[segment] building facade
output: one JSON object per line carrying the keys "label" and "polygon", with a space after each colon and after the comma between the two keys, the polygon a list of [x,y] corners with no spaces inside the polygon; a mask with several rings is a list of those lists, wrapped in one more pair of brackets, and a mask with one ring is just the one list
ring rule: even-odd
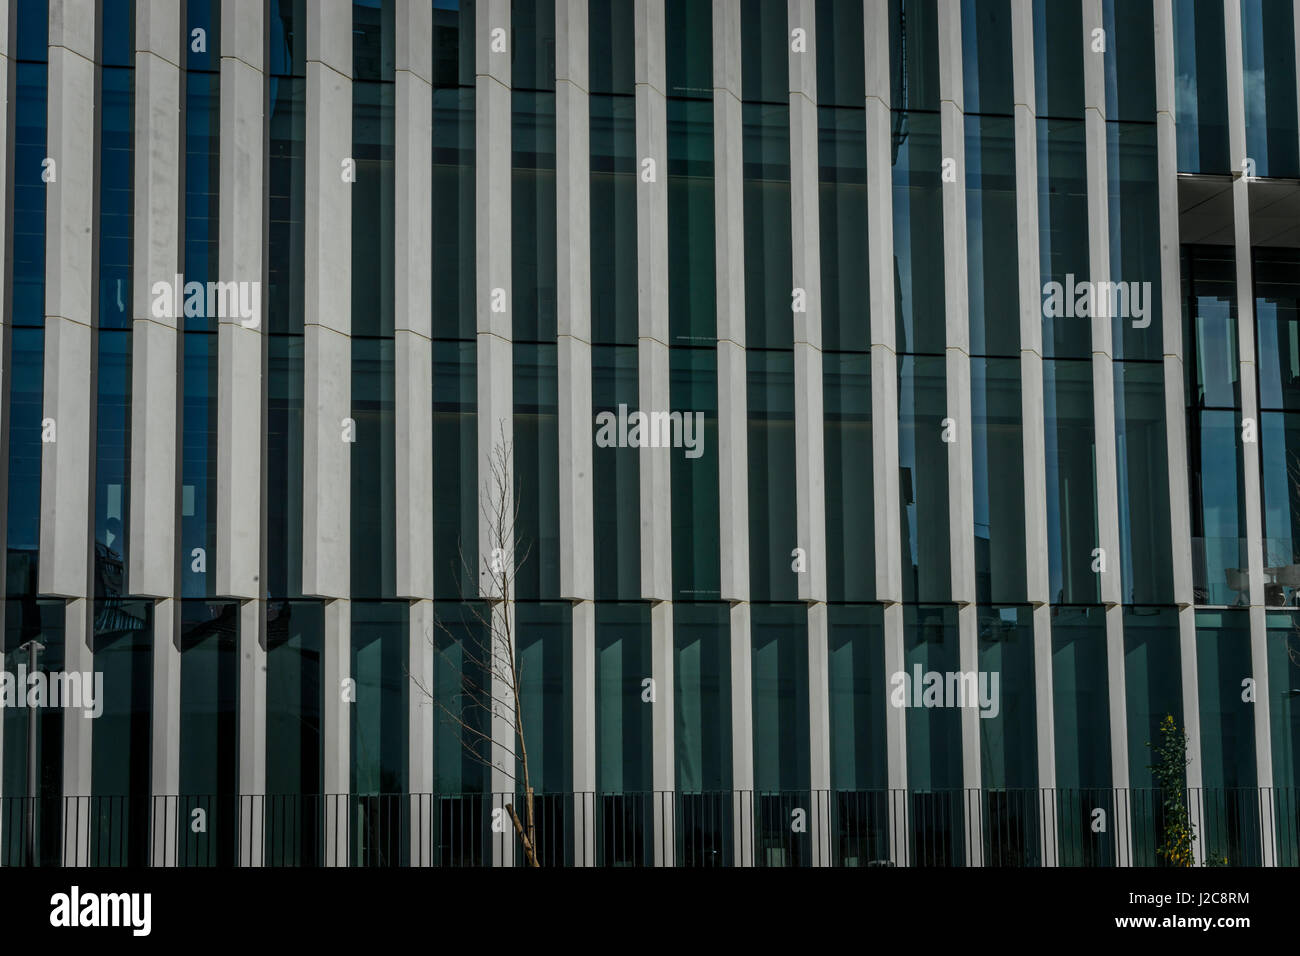
{"label": "building facade", "polygon": [[[0,762],[0,865],[522,865],[509,814],[530,808],[543,865],[1156,865],[1176,838],[1153,755],[1167,720],[1188,739],[1183,782],[1196,862],[1296,866],[1300,851],[1300,0],[0,0],[4,242],[0,432],[5,604]],[[493,655],[508,633],[511,668]]]}

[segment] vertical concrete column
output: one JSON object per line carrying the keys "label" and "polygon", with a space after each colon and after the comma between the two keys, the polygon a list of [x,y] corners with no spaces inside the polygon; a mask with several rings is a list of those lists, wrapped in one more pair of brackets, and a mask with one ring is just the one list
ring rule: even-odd
{"label": "vertical concrete column", "polygon": [[267,654],[265,638],[265,603],[261,601],[244,601],[239,607],[239,768],[240,866],[262,866],[264,859],[263,827],[265,820],[267,695]]}
{"label": "vertical concrete column", "polygon": [[[346,793],[350,790],[350,710],[340,690],[350,675],[350,514],[352,443],[360,437],[351,416],[351,189],[343,174],[346,161],[352,158],[351,87],[352,57],[351,4],[343,0],[324,0],[307,6],[306,55],[304,402],[303,593],[328,599],[324,607],[323,662],[323,792],[326,796],[326,863],[331,866],[348,865]],[[409,308],[403,320],[411,324]]]}
{"label": "vertical concrete column", "polygon": [[1048,566],[1043,557],[1047,552],[1045,429],[1039,230],[1037,138],[1032,0],[1012,0],[1012,57],[1015,140],[1018,275],[1026,556],[1026,593],[1033,610],[1036,725],[1039,785],[1045,792],[1041,803],[1044,865],[1057,865],[1055,729],[1051,623]]}
{"label": "vertical concrete column", "polygon": [[417,600],[410,603],[408,660],[411,677],[408,717],[409,721],[408,780],[411,841],[410,846],[411,866],[432,866],[432,823],[434,779],[434,750],[436,707],[433,697],[435,657],[434,608],[432,600]]}
{"label": "vertical concrete column", "polygon": [[155,607],[153,645],[153,698],[151,791],[154,798],[153,866],[170,866],[176,863],[177,807],[165,798],[179,794],[180,722],[180,689],[179,606],[175,600],[177,447],[178,302],[171,315],[155,316],[151,307],[154,283],[170,285],[183,268],[180,250],[180,157],[183,153],[180,114],[181,11],[175,4],[152,0],[137,0],[135,18],[134,201],[131,444],[131,485],[138,506],[130,510],[132,548],[128,560],[128,593],[160,598]]}
{"label": "vertical concrete column", "polygon": [[589,600],[573,604],[572,671],[573,695],[573,786],[575,806],[575,865],[580,866],[595,866],[595,791],[596,787],[595,674],[595,604]]}
{"label": "vertical concrete column", "polygon": [[[90,861],[90,833],[95,817],[91,810],[92,778],[92,731],[95,721],[75,711],[65,714],[63,733],[63,866],[88,866]],[[67,601],[64,637],[64,672],[94,672],[92,615],[94,602],[86,597]]]}
{"label": "vertical concrete column", "polygon": [[1035,716],[1038,780],[1042,795],[1038,805],[1041,816],[1041,848],[1043,865],[1050,867],[1058,865],[1058,848],[1053,670],[1052,659],[1051,608],[1045,604],[1035,604],[1032,609],[1034,654]]}
{"label": "vertical concrete column", "polygon": [[590,343],[591,288],[590,257],[591,214],[590,144],[588,94],[588,0],[556,0],[557,233],[557,327],[559,399],[559,458],[569,465],[560,469],[560,593],[574,601],[591,601],[594,596],[594,514],[592,448],[591,348]]}
{"label": "vertical concrete column", "polygon": [[[1182,330],[1175,93],[1174,32],[1171,0],[1153,0],[1154,45],[1160,242],[1164,381],[1174,597],[1178,610],[1183,727],[1191,743],[1188,754],[1187,786],[1195,791],[1203,786],[1199,699],[1199,689],[1190,534],[1191,518],[1184,387],[1185,375]],[[1203,801],[1194,801],[1189,810],[1196,833],[1204,833]],[[1204,862],[1203,840],[1192,844],[1198,866]]]}
{"label": "vertical concrete column", "polygon": [[344,682],[350,678],[350,653],[351,641],[350,600],[337,598],[324,604],[324,632],[322,636],[322,686],[323,706],[321,732],[323,747],[322,770],[322,792],[324,796],[325,866],[349,866],[350,770],[351,705],[344,701]]}
{"label": "vertical concrete column", "polygon": [[[511,0],[485,0],[476,4],[476,215],[478,481],[481,504],[504,499],[508,515],[513,513],[512,271],[511,192]],[[513,619],[513,608],[503,602],[492,571],[493,549],[503,548],[499,557],[512,568],[515,555],[509,541],[502,542],[494,531],[490,507],[479,507],[480,595],[494,602],[491,618],[498,629]],[[495,809],[503,809],[514,789],[514,715],[496,712],[492,716],[493,764],[491,775]],[[494,865],[513,865],[515,839],[493,839]],[[494,678],[492,694],[502,700],[509,691]]]}
{"label": "vertical concrete column", "polygon": [[[347,598],[350,584],[350,534],[351,448],[357,436],[351,418],[351,186],[343,177],[345,162],[352,158],[351,89],[352,46],[351,4],[343,0],[323,0],[307,6],[306,57],[304,402],[303,593],[328,598]],[[412,320],[409,312],[403,318],[409,327]]]}
{"label": "vertical concrete column", "polygon": [[588,0],[556,0],[557,219],[557,339],[559,394],[559,459],[570,464],[560,469],[560,592],[572,601],[574,863],[587,867],[595,863],[595,703],[594,509],[590,321],[591,308],[590,219],[590,150],[588,76]]}
{"label": "vertical concrete column", "polygon": [[[899,405],[896,342],[896,306],[891,143],[891,103],[888,5],[871,3],[864,6],[866,163],[868,202],[868,252],[871,281],[870,312],[873,464],[875,515],[876,600],[884,604],[884,631],[886,675],[903,671],[905,656],[903,631],[899,481],[898,422]],[[907,818],[908,814],[905,709],[892,707],[886,711],[891,859],[899,866],[908,864]]]}
{"label": "vertical concrete column", "polygon": [[651,674],[655,691],[652,715],[652,786],[653,792],[654,866],[673,866],[675,862],[675,828],[673,792],[675,788],[675,689],[673,604],[669,600],[651,605]]}
{"label": "vertical concrete column", "polygon": [[821,324],[820,241],[818,147],[816,10],[814,0],[788,0],[788,34],[801,29],[807,44],[797,52],[789,43],[790,113],[790,163],[793,285],[802,292],[803,306],[793,313],[793,358],[795,382],[796,500],[797,546],[805,551],[807,571],[797,576],[799,598],[808,604],[809,691],[811,746],[809,828],[815,865],[831,865],[829,688],[827,616],[823,372]]}
{"label": "vertical concrete column", "polygon": [[[1242,419],[1254,423],[1257,436],[1259,431],[1253,274],[1250,219],[1250,183],[1243,172],[1247,155],[1240,3],[1224,2],[1228,117],[1231,162],[1237,165],[1232,185],[1233,218],[1238,316],[1238,346]],[[1271,790],[1273,783],[1269,684],[1265,606],[1264,551],[1258,441],[1242,441],[1242,449],[1249,577],[1251,665],[1256,688],[1255,741],[1258,787]],[[1261,800],[1261,840],[1264,866],[1276,865],[1272,802]]]}
{"label": "vertical concrete column", "polygon": [[154,799],[153,816],[153,850],[151,866],[177,866],[178,826],[184,824],[175,798],[180,792],[180,739],[181,705],[180,602],[174,599],[163,599],[155,602],[152,671],[152,710],[151,791]]}
{"label": "vertical concrete column", "polygon": [[90,574],[90,509],[93,453],[92,415],[93,293],[92,223],[95,204],[95,155],[87,145],[95,126],[95,8],[91,0],[49,0],[47,151],[56,164],[57,178],[46,185],[44,429],[55,438],[42,443],[39,592],[71,598],[87,598]]}
{"label": "vertical concrete column", "polygon": [[757,801],[754,788],[752,685],[751,606],[746,602],[733,602],[730,608],[730,666],[731,688],[733,818],[734,838],[734,862],[736,866],[754,866]]}
{"label": "vertical concrete column", "polygon": [[[638,285],[638,399],[643,412],[665,412],[670,410],[669,365],[666,49],[664,0],[634,0],[634,70],[636,117]],[[675,770],[671,522],[667,520],[665,504],[671,501],[670,446],[639,449],[641,573],[642,597],[651,601],[652,674],[656,691],[653,716],[653,762],[655,866],[672,866],[675,858],[674,802]]]}
{"label": "vertical concrete column", "polygon": [[[1101,603],[1105,606],[1112,786],[1127,793],[1130,782],[1124,666],[1124,640],[1122,618],[1122,569],[1120,564],[1116,413],[1112,338],[1114,319],[1102,305],[1101,295],[1093,295],[1091,327],[1098,531],[1099,585]],[[1094,291],[1107,288],[1110,280],[1110,237],[1104,54],[1092,51],[1091,30],[1104,27],[1101,0],[1083,0],[1083,29],[1078,41],[1082,46],[1084,69],[1086,171],[1088,194],[1089,271]],[[1126,800],[1115,807],[1114,817],[1117,860],[1123,865],[1132,865],[1131,803]]]}
{"label": "vertical concrete column", "polygon": [[[261,558],[263,391],[263,326],[265,298],[259,294],[257,314],[244,322],[236,315],[218,319],[218,378],[217,551],[215,563],[216,594],[248,600],[262,597]],[[265,209],[264,159],[266,155],[264,45],[264,5],[258,0],[222,0],[219,173],[219,275],[222,282],[260,283],[264,274],[263,247]]]}
{"label": "vertical concrete column", "polygon": [[720,558],[721,597],[730,603],[733,788],[736,866],[753,866],[756,797],[754,796],[751,629],[749,573],[747,418],[745,335],[743,160],[743,123],[741,100],[740,0],[714,0],[712,9],[714,122],[716,265]]}
{"label": "vertical concrete column", "polygon": [[[642,412],[667,412],[670,405],[669,362],[666,51],[664,0],[634,0],[634,68],[636,116],[638,299],[638,395]],[[643,447],[639,450],[641,575],[642,598],[656,602],[671,599],[671,522],[665,519],[665,503],[670,500],[670,446]],[[653,177],[648,169],[647,160],[653,161]]]}
{"label": "vertical concrete column", "polygon": [[811,799],[809,831],[813,840],[813,866],[834,866],[830,736],[828,608],[824,602],[808,604],[808,645],[810,736],[810,769]]}
{"label": "vertical concrete column", "polygon": [[432,272],[432,205],[426,199],[432,194],[432,6],[418,0],[395,0],[395,210],[394,321],[396,466],[395,485],[396,595],[416,602],[433,598],[433,504],[431,490],[433,468],[431,302]]}
{"label": "vertical concrete column", "polygon": [[[490,679],[492,700],[491,733],[493,742],[490,775],[494,811],[500,809],[504,812],[507,804],[511,804],[521,821],[525,820],[520,784],[516,783],[516,764],[519,746],[516,730],[516,715],[510,686],[502,673],[505,665],[500,656],[503,652],[505,635],[514,635],[515,609],[513,601],[497,601],[491,604],[493,673]],[[504,818],[505,828],[504,839],[493,840],[493,866],[513,866],[515,861],[515,848],[519,843],[507,813]]]}
{"label": "vertical concrete column", "polygon": [[135,22],[134,198],[132,309],[131,489],[138,506],[130,509],[130,549],[127,572],[129,594],[164,598],[173,596],[176,560],[175,537],[177,466],[177,315],[182,311],[179,301],[170,315],[155,316],[151,307],[155,282],[170,287],[181,268],[180,239],[181,204],[179,156],[183,155],[180,120],[181,11],[176,4],[159,0],[137,0]]}
{"label": "vertical concrete column", "polygon": [[[56,162],[57,180],[46,185],[45,341],[43,415],[45,430],[53,429],[55,439],[42,444],[40,529],[42,549],[38,588],[40,593],[68,598],[65,613],[65,671],[93,671],[90,587],[90,489],[92,485],[93,337],[93,211],[95,207],[95,154],[85,143],[95,127],[95,7],[89,0],[49,0],[47,154]],[[92,720],[73,717],[64,720],[63,795],[80,799],[65,803],[64,865],[86,865],[89,855]]]}
{"label": "vertical concrete column", "polygon": [[431,823],[434,762],[435,706],[432,698],[434,662],[433,579],[433,504],[431,491],[433,471],[431,302],[432,268],[432,206],[423,200],[432,193],[432,6],[415,0],[395,0],[395,228],[394,347],[395,351],[396,513],[396,593],[410,600],[408,659],[411,678],[408,715],[408,773],[411,865],[426,866],[432,863]]}
{"label": "vertical concrete column", "polygon": [[[938,6],[942,160],[946,169],[942,178],[945,320],[945,365],[948,427],[953,429],[956,440],[948,444],[948,469],[951,595],[957,607],[960,670],[978,674],[978,619],[975,604],[975,561],[972,438],[972,414],[967,241],[961,9],[957,0],[941,0]],[[982,865],[982,811],[979,710],[973,706],[961,709],[962,781],[966,792],[963,809],[969,865]]]}

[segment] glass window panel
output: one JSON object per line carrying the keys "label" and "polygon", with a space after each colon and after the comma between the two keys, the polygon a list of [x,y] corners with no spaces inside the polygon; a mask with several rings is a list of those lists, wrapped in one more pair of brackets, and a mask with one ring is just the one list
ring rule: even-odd
{"label": "glass window panel", "polygon": [[[634,0],[589,0],[589,26],[588,39],[589,61],[589,88],[591,94],[633,94],[635,54],[634,43]],[[668,36],[677,36],[669,31]]]}
{"label": "glass window panel", "polygon": [[1197,604],[1228,605],[1249,603],[1249,594],[1243,462],[1239,445],[1241,416],[1233,411],[1193,411],[1188,414],[1188,457],[1190,472],[1190,500],[1195,600]]}
{"label": "glass window panel", "polygon": [[856,350],[865,352],[870,350],[870,289],[868,260],[865,110],[819,107],[819,228],[820,232],[822,345],[825,350]]}
{"label": "glass window panel", "polygon": [[[491,719],[487,709],[477,705],[483,699],[480,689],[489,686],[490,671],[487,665],[491,649],[491,633],[487,625],[491,611],[487,605],[449,601],[435,601],[434,654],[434,698],[437,715],[434,733],[434,792],[440,795],[482,794],[489,790]],[[455,805],[454,820],[466,831],[481,835],[490,824],[490,814],[480,801]],[[478,845],[472,837],[465,844],[466,851]]]}
{"label": "glass window panel", "polygon": [[515,90],[555,90],[555,31],[556,25],[555,0],[511,0],[511,84]]}
{"label": "glass window panel", "polygon": [[129,555],[128,539],[130,501],[131,332],[97,329],[96,334],[96,440],[94,508],[95,536],[95,593],[97,597],[120,597],[126,593],[126,567]]}
{"label": "glass window panel", "polygon": [[669,329],[671,344],[704,344],[716,341],[716,266],[713,137],[713,102],[668,99],[668,215]]}
{"label": "glass window panel", "polygon": [[305,232],[305,81],[301,80],[271,79],[268,169],[267,292],[265,301],[268,331],[271,335],[290,332],[301,333],[303,325],[305,269],[304,258]]}
{"label": "glass window panel", "polygon": [[652,705],[642,697],[647,687],[643,682],[652,675],[650,605],[600,603],[596,604],[596,708],[597,862],[604,865],[644,865],[653,859],[652,768]]}
{"label": "glass window panel", "polygon": [[477,486],[476,343],[434,340],[433,345],[433,428],[434,444],[433,481],[434,537],[433,541],[434,589],[436,598],[464,598],[478,595],[478,522],[480,513]]}
{"label": "glass window panel", "polygon": [[1120,567],[1124,602],[1142,604],[1172,603],[1174,599],[1164,368],[1163,363],[1115,362],[1114,366],[1118,493],[1121,554]]}
{"label": "glass window panel", "polygon": [[1020,347],[1018,235],[1015,168],[1015,121],[1007,116],[967,116],[965,120],[967,255],[971,355],[1018,356]]}
{"label": "glass window panel", "polygon": [[749,348],[791,348],[793,344],[791,219],[789,149],[789,106],[744,104],[743,109],[744,153],[744,249],[746,344]]}
{"label": "glass window panel", "polygon": [[1184,247],[1181,272],[1183,284],[1185,362],[1187,369],[1187,404],[1191,407],[1241,408],[1239,375],[1235,264],[1233,249],[1226,247]]}
{"label": "glass window panel", "polygon": [[[269,72],[272,77],[293,77],[306,78],[307,27],[306,0],[270,0],[268,8],[268,56]],[[271,79],[271,100],[275,101],[277,82]]]}
{"label": "glass window panel", "polygon": [[475,0],[433,0],[433,83],[435,90],[456,87],[473,87],[475,82]]}
{"label": "glass window panel", "polygon": [[1275,611],[1266,615],[1267,664],[1270,691],[1269,712],[1272,750],[1275,811],[1278,818],[1277,862],[1279,866],[1293,866],[1300,862],[1300,843],[1294,839],[1297,792],[1300,788],[1300,692],[1300,634],[1296,613]]}
{"label": "glass window panel", "polygon": [[984,825],[985,865],[1030,866],[1041,865],[1040,802],[1038,787],[1037,730],[1033,611],[1027,606],[979,607],[978,612],[978,642],[980,709],[979,727],[981,771],[986,815]]}
{"label": "glass window panel", "polygon": [[747,351],[748,478],[751,597],[755,600],[797,600],[799,591],[792,551],[801,545],[792,502],[796,500],[795,464],[797,453],[794,425],[794,373],[792,353],[751,350]]}
{"label": "glass window panel", "polygon": [[815,29],[817,68],[817,102],[824,106],[841,106],[862,108],[865,96],[865,78],[864,7],[858,0],[815,0]]}
{"label": "glass window panel", "polygon": [[927,356],[900,356],[898,360],[899,380],[899,430],[898,434],[901,556],[904,601],[931,602],[949,600],[951,593],[948,475],[948,444],[943,439],[947,414],[946,358]]}
{"label": "glass window panel", "polygon": [[673,610],[674,650],[675,767],[678,808],[675,823],[678,865],[703,866],[731,865],[734,858],[732,775],[731,668],[728,607],[723,604],[676,603]]}
{"label": "glass window panel", "polygon": [[[30,856],[26,840],[13,840],[14,833],[23,831],[10,817],[6,817],[6,838],[0,846],[0,861],[9,866],[31,865],[62,866],[63,803],[62,798],[64,708],[6,707],[0,710],[0,722],[4,736],[3,782],[6,795],[35,795],[34,814],[25,821],[34,833]],[[8,669],[25,666],[29,674],[37,671],[49,674],[64,670],[65,603],[62,599],[41,601],[24,598],[5,600],[4,650]],[[31,730],[35,722],[33,751]]]}
{"label": "glass window panel", "polygon": [[590,243],[591,307],[591,334],[593,342],[635,345],[638,337],[637,182],[635,99],[623,96],[591,96],[590,101],[591,186],[590,202],[592,211]]}
{"label": "glass window panel", "polygon": [[1300,250],[1256,247],[1253,251],[1252,273],[1255,285],[1254,307],[1257,322],[1260,407],[1266,409],[1300,410]]}
{"label": "glass window panel", "polygon": [[[513,425],[514,493],[518,512],[514,523],[516,543],[516,596],[522,600],[558,597],[560,585],[558,404],[557,349],[554,345],[516,345],[514,349],[514,421]],[[483,548],[501,546],[490,542],[481,542]]]}
{"label": "glass window panel", "polygon": [[1263,556],[1266,576],[1265,595],[1267,604],[1295,603],[1297,590],[1300,584],[1300,540],[1300,413],[1265,412],[1260,415],[1260,475],[1264,541]]}
{"label": "glass window panel", "polygon": [[[408,696],[422,693],[411,685],[407,656],[410,642],[409,605],[405,602],[381,602],[360,600],[351,602],[351,678],[355,681],[356,698],[349,708],[351,716],[351,793],[356,794],[402,794],[407,788],[408,737],[409,731]],[[372,834],[364,832],[353,837],[357,842]],[[366,807],[362,805],[363,828],[372,822],[364,819]]]}
{"label": "glass window panel", "polygon": [[1260,865],[1259,798],[1255,789],[1257,781],[1254,699],[1246,700],[1243,681],[1252,676],[1250,624],[1247,610],[1196,612],[1197,672],[1200,710],[1204,829],[1200,836],[1206,857],[1227,858],[1231,865]]}
{"label": "glass window panel", "polygon": [[1277,0],[1241,0],[1241,20],[1247,156],[1255,161],[1258,176],[1294,178],[1300,175],[1300,142],[1297,107],[1295,23],[1293,6]]}
{"label": "glass window panel", "polygon": [[1229,156],[1224,0],[1173,0],[1177,166],[1180,172],[1227,173],[1236,165]]}
{"label": "glass window panel", "polygon": [[282,601],[268,604],[266,630],[266,777],[265,820],[266,858],[269,865],[314,865],[323,853],[322,775],[323,741],[321,730],[324,702],[324,604],[314,601]]}
{"label": "glass window panel", "polygon": [[396,535],[396,446],[394,341],[390,338],[366,338],[352,337],[352,413],[355,423],[354,465],[351,469],[351,597],[355,599],[391,598],[395,596]]}
{"label": "glass window panel", "polygon": [[356,180],[351,184],[352,212],[351,335],[355,336],[393,336],[395,204],[394,143],[395,130],[394,107],[395,86],[389,83],[354,82],[352,86],[353,106],[353,155],[356,165]]}
{"label": "glass window panel", "polygon": [[[634,346],[593,346],[591,350],[593,411],[598,418],[606,414],[611,416],[612,426],[597,424],[593,458],[595,585],[597,600],[636,600],[641,597],[640,554],[640,448],[619,447],[618,437],[619,425],[638,409],[638,349]],[[602,446],[601,433],[611,428],[614,444]],[[682,454],[674,449],[672,456]]]}
{"label": "glass window panel", "polygon": [[1105,55],[1106,119],[1110,121],[1139,121],[1154,123],[1156,111],[1154,53],[1154,9],[1152,4],[1126,2],[1122,0],[1103,0],[1103,26],[1105,30]]}
{"label": "glass window panel", "polygon": [[665,36],[674,38],[674,42],[666,43],[666,73],[669,96],[702,98],[711,102],[713,97],[712,7],[697,0],[665,0]]}
{"label": "glass window panel", "polygon": [[937,0],[889,0],[891,95],[891,107],[895,110],[915,110],[938,111],[940,102],[939,77],[939,36]]}
{"label": "glass window panel", "polygon": [[970,365],[972,405],[972,456],[976,589],[978,599],[985,604],[1027,600],[1024,486],[1024,435],[1022,417],[1021,367],[1019,359],[972,359]]}
{"label": "glass window panel", "polygon": [[268,337],[267,405],[268,409],[266,466],[267,520],[267,594],[274,597],[302,597],[303,489],[303,442],[304,364],[302,336],[272,335]]}
{"label": "glass window panel", "polygon": [[517,86],[512,94],[512,272],[513,286],[511,306],[512,333],[515,342],[549,342],[556,338],[556,160],[555,93],[523,93]]}
{"label": "glass window panel", "polygon": [[[883,612],[877,605],[829,605],[827,609],[831,772],[831,789],[852,791],[881,790],[888,788],[886,727],[888,708]],[[884,855],[888,855],[888,843],[876,848]]]}
{"label": "glass window panel", "polygon": [[961,13],[964,109],[967,114],[1011,114],[1014,105],[1011,0],[962,0]]}
{"label": "glass window panel", "polygon": [[367,81],[393,81],[395,65],[394,52],[395,27],[394,22],[395,7],[393,0],[353,0],[351,12],[351,25],[353,52],[353,80],[359,83]]}
{"label": "glass window panel", "polygon": [[[1052,670],[1058,799],[1059,857],[1061,865],[1114,865],[1113,825],[1116,809],[1110,789],[1112,782],[1105,610],[1100,607],[1054,607],[1052,619]],[[1092,826],[1096,810],[1103,810],[1108,824],[1105,833],[1093,833]]]}
{"label": "glass window panel", "polygon": [[[153,602],[144,601],[95,600],[93,611],[94,672],[102,675],[102,711],[95,720],[91,759],[93,801],[90,810],[90,862],[97,866],[146,866],[150,850],[150,784],[153,653]],[[85,719],[73,710],[64,719]]]}
{"label": "glass window panel", "polygon": [[[239,819],[239,603],[186,600],[181,602],[180,741],[179,794],[175,828],[180,865],[238,865]],[[191,827],[194,809],[202,809],[206,817],[206,831],[196,834]]]}
{"label": "glass window panel", "polygon": [[117,68],[101,68],[99,204],[98,291],[98,327],[102,329],[131,329],[131,281],[133,202],[132,148],[134,136],[132,109],[133,70]]}
{"label": "glass window panel", "polygon": [[[1112,348],[1116,359],[1163,360],[1163,311],[1160,252],[1159,200],[1156,127],[1152,124],[1107,123],[1109,197],[1110,281],[1118,286],[1107,298],[1105,307],[1113,319]],[[1100,307],[1101,289],[1098,285],[1098,303]]]}
{"label": "glass window panel", "polygon": [[788,103],[789,77],[788,73],[789,53],[788,11],[786,5],[758,0],[740,0],[741,50],[741,88],[743,102]]}
{"label": "glass window panel", "polygon": [[892,174],[895,283],[896,287],[896,343],[899,352],[943,354],[946,347],[942,185],[940,180],[942,164],[939,117],[932,114],[910,113],[900,118],[906,124],[896,145]]}
{"label": "glass window panel", "polygon": [[[185,22],[184,67],[191,74],[187,81],[192,81],[194,71],[218,74],[220,69],[220,20],[221,0],[186,0]],[[202,49],[196,50],[196,39],[194,32],[197,28],[204,31]]]}
{"label": "glass window panel", "polygon": [[1092,603],[1100,598],[1099,573],[1092,568],[1099,548],[1094,417],[1092,366],[1090,361],[1047,360],[1043,363],[1046,440],[1047,516],[1050,601],[1063,604]]}
{"label": "glass window panel", "polygon": [[910,856],[915,865],[964,865],[964,829],[962,795],[961,708],[934,701],[933,689],[941,685],[940,693],[947,697],[948,675],[960,672],[958,641],[957,613],[954,607],[905,605],[903,609],[904,627],[904,672],[890,676],[891,705],[906,705],[906,744],[907,776],[912,823],[910,829]]}
{"label": "glass window panel", "polygon": [[476,332],[475,269],[476,230],[475,209],[475,130],[473,89],[437,89],[433,95],[433,161],[432,184],[433,249],[432,264],[432,329],[435,337],[473,340]]}
{"label": "glass window panel", "polygon": [[1084,110],[1084,26],[1081,0],[1033,0],[1033,17],[1036,114],[1041,117],[1082,118]]}
{"label": "glass window panel", "polygon": [[[754,782],[756,790],[771,792],[807,790],[810,776],[807,628],[807,612],[802,605],[757,605],[752,605],[752,629]],[[784,829],[789,830],[789,817],[787,813]]]}
{"label": "glass window panel", "polygon": [[14,326],[41,327],[44,323],[46,190],[42,177],[46,153],[47,111],[47,78],[45,64],[20,63],[15,68],[16,83],[14,115],[13,262],[13,285],[10,316]]}
{"label": "glass window panel", "polygon": [[1045,356],[1082,358],[1091,356],[1091,317],[1079,313],[1089,311],[1088,286],[1077,288],[1090,274],[1085,136],[1084,121],[1039,119],[1038,124],[1038,168],[1040,265],[1043,288],[1043,348]]}
{"label": "glass window panel", "polygon": [[40,536],[40,498],[41,478],[44,363],[43,359],[44,331],[41,327],[25,328],[14,327],[10,333],[10,360],[7,370],[9,434],[8,461],[8,494],[6,524],[6,593],[8,597],[34,596],[37,592]]}
{"label": "glass window panel", "polygon": [[673,588],[677,600],[707,600],[720,598],[720,523],[717,391],[717,351],[711,348],[679,348],[670,348],[670,398],[673,409],[687,413],[704,413],[704,430],[700,455],[693,459],[675,453],[670,457],[673,567]]}
{"label": "glass window panel", "polygon": [[874,470],[871,407],[870,354],[823,353],[824,474],[826,501],[826,566],[829,601],[871,601],[875,596]]}
{"label": "glass window panel", "polygon": [[1177,610],[1173,608],[1125,608],[1123,612],[1125,658],[1124,665],[1128,736],[1130,785],[1134,788],[1132,804],[1135,860],[1145,867],[1158,864],[1157,849],[1168,840],[1161,810],[1163,795],[1158,792],[1159,783],[1150,769],[1157,759],[1151,745],[1161,743],[1160,724],[1171,716],[1179,728],[1185,727],[1182,703],[1180,636]]}

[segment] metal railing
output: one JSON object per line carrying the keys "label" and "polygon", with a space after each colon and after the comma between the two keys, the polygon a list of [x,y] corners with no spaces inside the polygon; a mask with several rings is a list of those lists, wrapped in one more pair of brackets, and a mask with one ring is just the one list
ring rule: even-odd
{"label": "metal railing", "polygon": [[[1166,840],[1165,795],[1159,790],[1125,789],[1086,790],[1036,789],[910,791],[862,790],[579,793],[543,793],[534,795],[535,846],[541,866],[1046,866],[1167,866],[1159,851]],[[0,800],[0,865],[477,867],[527,864],[506,805],[525,821],[524,800],[517,794],[480,792],[445,794],[160,796],[137,799],[125,797],[6,797]],[[1199,859],[1232,865],[1300,865],[1300,790],[1203,788],[1183,791]]]}

